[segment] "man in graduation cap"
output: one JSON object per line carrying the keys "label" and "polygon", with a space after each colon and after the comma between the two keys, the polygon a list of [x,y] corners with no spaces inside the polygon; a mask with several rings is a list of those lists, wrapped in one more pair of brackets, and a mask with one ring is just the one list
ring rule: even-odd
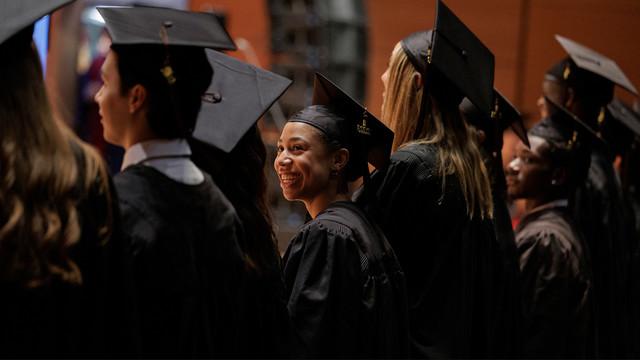
{"label": "man in graduation cap", "polygon": [[294,332],[293,355],[297,357],[324,358],[406,358],[408,348],[406,298],[403,273],[393,251],[382,232],[357,205],[350,201],[349,183],[368,175],[368,162],[379,168],[387,163],[393,137],[392,132],[370,113],[325,77],[317,74],[315,79],[313,104],[292,116],[284,128],[278,143],[278,155],[274,164],[286,200],[303,202],[312,219],[293,237],[284,256],[284,274],[288,300],[287,306]]}
{"label": "man in graduation cap", "polygon": [[563,109],[549,107],[550,115],[528,131],[530,148],[521,141],[517,144],[515,157],[510,163],[507,170],[508,193],[513,199],[525,199],[526,212],[516,230],[516,242],[518,249],[522,283],[522,301],[524,312],[524,356],[536,358],[581,358],[594,356],[590,335],[593,321],[592,284],[587,251],[569,207],[569,199],[576,185],[584,180],[589,166],[588,143],[597,141],[596,135]]}
{"label": "man in graduation cap", "polygon": [[193,131],[205,92],[213,75],[204,48],[234,49],[233,43],[213,14],[188,12],[158,8],[111,8],[99,8],[113,41],[102,69],[103,86],[95,97],[100,109],[105,139],[125,149],[122,172],[115,177],[124,227],[133,256],[134,276],[140,317],[142,348],[143,354],[155,356],[230,356],[239,352],[239,323],[245,264],[239,245],[240,233],[239,220],[233,207],[209,176],[198,168],[189,158],[191,152],[186,139]]}
{"label": "man in graduation cap", "polygon": [[[599,354],[606,357],[619,357],[627,355],[631,340],[628,329],[628,297],[627,293],[633,227],[633,219],[621,188],[619,179],[613,167],[615,152],[613,147],[601,142],[595,144],[591,150],[591,163],[588,175],[584,183],[578,185],[571,205],[580,230],[584,233],[588,251],[591,255],[597,317],[597,343]],[[565,107],[583,121],[603,139],[618,143],[620,139],[606,139],[609,128],[607,106],[613,98],[614,86],[618,85],[637,95],[637,90],[614,61],[595,51],[562,36],[556,35],[557,40],[569,55],[551,68],[546,74],[543,84],[543,94],[556,103]]]}

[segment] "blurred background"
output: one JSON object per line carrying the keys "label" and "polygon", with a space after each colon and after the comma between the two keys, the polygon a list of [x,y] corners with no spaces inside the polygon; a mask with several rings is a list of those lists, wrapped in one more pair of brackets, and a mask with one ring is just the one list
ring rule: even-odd
{"label": "blurred background", "polygon": [[[212,12],[219,16],[238,45],[238,50],[228,54],[242,60],[286,76],[295,81],[290,89],[261,121],[260,125],[271,156],[266,171],[270,179],[270,200],[277,229],[280,249],[285,250],[289,237],[305,222],[306,213],[302,204],[288,202],[282,198],[276,176],[272,168],[272,161],[279,132],[287,116],[310,103],[313,75],[317,71],[324,73],[364,104],[375,115],[379,115],[382,98],[381,74],[385,71],[390,53],[397,42],[412,32],[431,28],[434,20],[435,0],[151,0],[143,1],[107,0],[81,0],[40,21],[34,34],[46,67],[46,80],[54,110],[77,131],[80,136],[101,150],[114,173],[119,172],[122,150],[106,144],[102,138],[102,129],[93,96],[100,87],[100,67],[109,48],[109,40],[95,6],[100,5],[149,5]],[[559,34],[581,43],[614,59],[636,86],[640,86],[640,0],[446,0],[447,4],[492,51],[496,57],[495,86],[519,108],[528,126],[538,121],[537,103],[544,71],[566,55],[553,36]],[[503,154],[505,161],[511,159],[514,134],[506,133]],[[629,94],[617,89],[617,96],[638,109],[639,103]]]}

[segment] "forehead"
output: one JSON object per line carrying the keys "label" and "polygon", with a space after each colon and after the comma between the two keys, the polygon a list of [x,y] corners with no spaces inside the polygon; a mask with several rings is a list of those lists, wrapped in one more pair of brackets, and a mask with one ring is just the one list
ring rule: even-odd
{"label": "forehead", "polygon": [[312,142],[321,141],[322,136],[319,130],[312,126],[308,124],[300,122],[287,122],[284,127],[280,138],[281,141],[287,141],[295,139],[300,139],[308,142]]}
{"label": "forehead", "polygon": [[111,49],[108,53],[102,66],[102,73],[106,75],[107,74],[115,72],[117,64],[117,54],[112,50]]}

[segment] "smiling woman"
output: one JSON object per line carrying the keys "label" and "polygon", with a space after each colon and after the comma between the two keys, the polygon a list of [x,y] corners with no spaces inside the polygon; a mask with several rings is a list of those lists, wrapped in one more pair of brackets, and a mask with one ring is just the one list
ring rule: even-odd
{"label": "smiling woman", "polygon": [[368,174],[367,162],[373,149],[382,150],[383,158],[387,157],[393,137],[381,123],[327,79],[317,74],[314,90],[314,103],[291,117],[284,128],[278,143],[278,155],[274,163],[285,199],[303,201],[312,218],[291,241],[284,257],[284,275],[288,299],[287,308],[294,330],[293,353],[295,357],[347,358],[360,357],[404,357],[407,351],[406,307],[404,277],[394,253],[380,229],[372,223],[360,208],[351,202],[348,183]]}
{"label": "smiling woman", "polygon": [[[292,121],[285,126],[278,144],[278,155],[275,161],[275,167],[279,177],[284,197],[288,200],[298,200],[304,202],[307,209],[313,218],[331,202],[338,200],[348,200],[349,197],[344,186],[338,186],[345,181],[340,179],[339,173],[343,170],[348,161],[349,153],[346,148],[338,148],[335,144],[331,145],[318,129],[305,123]],[[311,107],[306,111],[326,112],[328,109]]]}

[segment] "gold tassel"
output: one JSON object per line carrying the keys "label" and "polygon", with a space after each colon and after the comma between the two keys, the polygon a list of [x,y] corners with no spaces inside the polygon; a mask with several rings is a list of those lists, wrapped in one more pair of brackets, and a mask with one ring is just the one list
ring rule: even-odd
{"label": "gold tassel", "polygon": [[357,132],[363,135],[370,135],[370,130],[367,125],[367,118],[368,116],[366,108],[365,107],[362,117],[362,124],[357,125]]}

